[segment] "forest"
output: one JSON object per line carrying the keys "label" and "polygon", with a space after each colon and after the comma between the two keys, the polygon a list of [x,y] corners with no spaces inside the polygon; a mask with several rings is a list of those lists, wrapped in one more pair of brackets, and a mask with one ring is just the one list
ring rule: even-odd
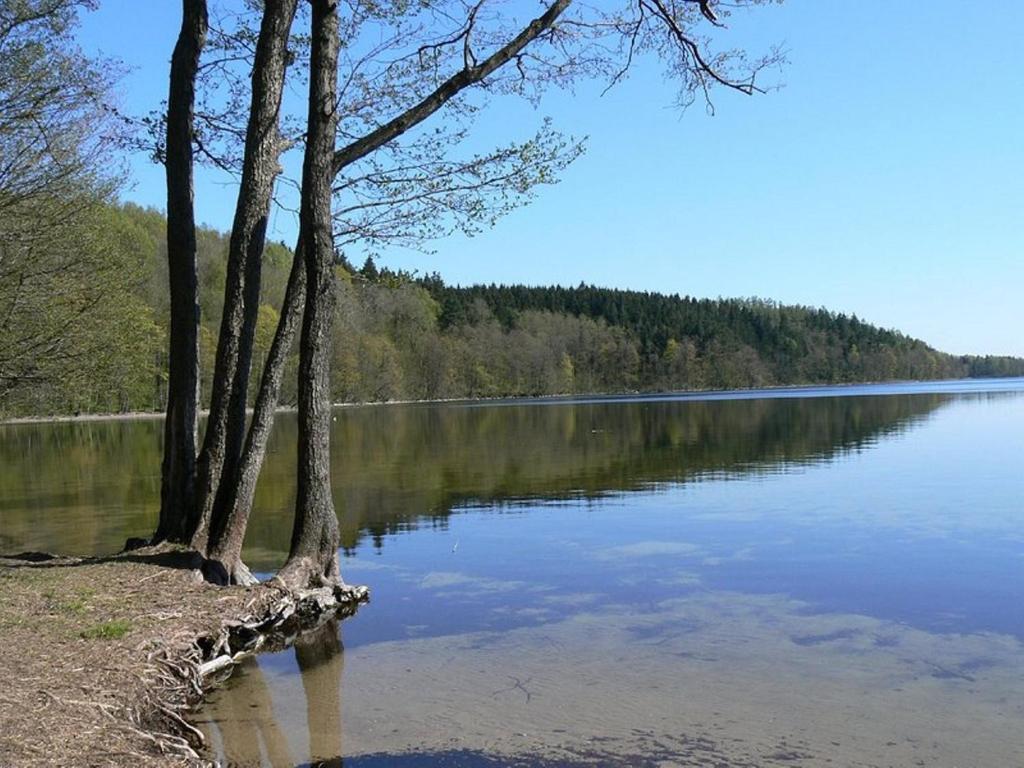
{"label": "forest", "polygon": [[[437,274],[419,276],[378,266],[370,259],[356,268],[339,253],[335,270],[338,293],[331,357],[331,395],[336,402],[351,402],[740,388],[778,385],[1024,375],[1024,361],[1018,358],[954,356],[937,351],[923,342],[826,309],[783,305],[763,299],[706,299],[594,287],[450,286]],[[38,244],[31,269],[18,272],[19,281],[0,281],[0,305],[8,309],[0,323],[0,413],[6,416],[143,411],[160,411],[166,404],[168,319],[166,221],[162,213],[134,205],[97,202],[50,242]],[[229,235],[202,226],[197,233],[200,306],[201,397],[208,405],[227,269]],[[277,326],[293,254],[284,244],[267,243],[254,348],[255,383]],[[295,404],[298,351],[291,355],[282,391],[282,404]]]}

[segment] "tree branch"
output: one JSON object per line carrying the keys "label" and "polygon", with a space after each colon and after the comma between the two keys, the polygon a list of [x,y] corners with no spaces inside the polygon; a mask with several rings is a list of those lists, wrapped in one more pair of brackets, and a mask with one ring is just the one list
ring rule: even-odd
{"label": "tree branch", "polygon": [[446,81],[420,102],[370,133],[334,153],[333,168],[335,174],[352,163],[364,157],[420,123],[436,112],[461,91],[470,86],[479,83],[517,55],[530,43],[551,28],[570,4],[572,0],[556,0],[543,15],[535,19],[507,44],[478,65],[464,68]]}

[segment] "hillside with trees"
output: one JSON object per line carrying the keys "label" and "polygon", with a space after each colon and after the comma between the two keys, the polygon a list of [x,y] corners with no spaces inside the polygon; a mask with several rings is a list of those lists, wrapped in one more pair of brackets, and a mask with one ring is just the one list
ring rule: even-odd
{"label": "hillside with trees", "polygon": [[781,385],[1024,375],[1024,360],[1010,357],[948,355],[895,330],[880,328],[851,316],[821,308],[786,305],[766,299],[700,299],[695,297],[602,288],[583,284],[575,288],[490,285],[461,288],[445,286],[439,277],[419,281],[441,306],[440,324],[443,329],[462,327],[488,312],[508,331],[530,327],[547,314],[555,324],[565,317],[593,321],[625,332],[631,348],[615,390],[633,387],[643,390],[720,389]]}
{"label": "hillside with trees", "polygon": [[[1024,361],[1012,357],[957,357],[934,350],[922,341],[823,309],[782,305],[761,299],[704,299],[593,287],[449,286],[437,275],[417,277],[366,263],[357,269],[340,258],[335,271],[339,294],[331,356],[332,397],[341,402],[752,387],[791,384],[1024,375]],[[21,291],[0,334],[0,349],[10,349],[32,331],[47,339],[48,355],[24,356],[20,377],[13,367],[0,392],[0,411],[6,415],[89,413],[161,410],[166,403],[168,318],[166,220],[161,213],[131,205],[94,205],[63,226],[62,240],[39,244],[36,265],[60,269],[62,290],[45,295],[29,276],[17,284],[0,284],[0,291]],[[206,227],[197,231],[202,402],[208,405],[226,280],[229,236]],[[253,357],[257,382],[277,325],[293,258],[290,248],[269,242],[265,252]],[[285,404],[296,403],[297,350],[289,358],[281,397]]]}

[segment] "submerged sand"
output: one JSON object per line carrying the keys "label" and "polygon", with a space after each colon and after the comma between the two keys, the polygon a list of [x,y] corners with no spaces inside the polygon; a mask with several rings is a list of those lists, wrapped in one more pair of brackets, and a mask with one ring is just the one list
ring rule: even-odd
{"label": "submerged sand", "polygon": [[[448,765],[507,765],[817,766],[965,766],[1000,768],[1024,764],[1024,650],[1016,638],[992,634],[936,634],[855,614],[809,615],[802,604],[782,597],[703,591],[641,611],[587,603],[588,595],[577,596],[584,608],[571,617],[500,633],[472,633],[377,643],[351,649],[300,675],[289,654],[265,658],[241,671],[226,690],[215,694],[200,718],[216,752],[239,765],[287,765],[345,754],[345,765],[401,765],[404,755],[446,755]],[[537,611],[545,611],[544,596],[538,595]]]}

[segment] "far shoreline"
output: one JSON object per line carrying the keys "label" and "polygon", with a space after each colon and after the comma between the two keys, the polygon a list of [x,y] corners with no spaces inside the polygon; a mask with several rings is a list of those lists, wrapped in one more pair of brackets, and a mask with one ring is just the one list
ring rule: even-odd
{"label": "far shoreline", "polygon": [[[949,385],[986,382],[1024,381],[1024,377],[969,377],[946,379],[901,379],[853,382],[784,384],[755,387],[723,389],[694,389],[620,392],[566,393],[557,394],[481,397],[471,397],[350,402],[342,401],[332,403],[332,409],[354,408],[374,406],[488,404],[498,405],[621,402],[666,399],[692,400],[697,401],[708,400],[753,399],[760,393],[773,398],[792,393],[796,396],[819,390],[825,391],[821,396],[830,396],[833,391],[853,396],[848,390],[886,386],[910,386]],[[0,426],[113,421],[135,421],[162,420],[165,416],[164,411],[132,411],[125,412],[19,416],[0,420]],[[276,407],[275,413],[297,412],[294,404]],[[208,408],[200,411],[200,418],[208,417]]]}

